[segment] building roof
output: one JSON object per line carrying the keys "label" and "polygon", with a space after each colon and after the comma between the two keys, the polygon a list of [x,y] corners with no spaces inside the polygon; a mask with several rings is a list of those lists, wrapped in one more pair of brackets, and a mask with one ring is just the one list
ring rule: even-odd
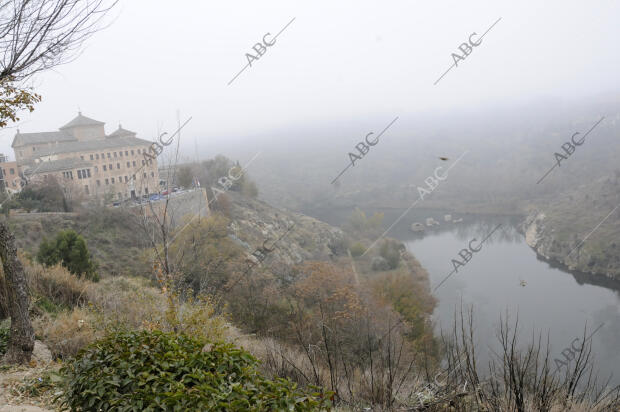
{"label": "building roof", "polygon": [[107,138],[126,137],[135,137],[137,133],[122,128],[122,127],[119,123],[119,128],[115,131],[106,137],[109,137]]}
{"label": "building roof", "polygon": [[18,131],[13,140],[12,147],[18,147],[26,145],[35,144],[51,143],[55,142],[76,141],[77,139],[73,136],[67,133],[62,131],[50,132],[28,133],[21,133]]}
{"label": "building roof", "polygon": [[85,167],[92,167],[93,165],[91,162],[77,158],[69,158],[50,161],[44,161],[37,163],[30,163],[22,167],[25,175],[30,175],[54,172],[68,170]]}
{"label": "building roof", "polygon": [[78,152],[97,151],[121,147],[150,145],[152,142],[142,139],[134,137],[117,137],[119,138],[92,140],[88,141],[82,141],[62,142],[50,147],[43,148],[35,153],[37,157],[48,156],[56,154]]}
{"label": "building roof", "polygon": [[81,112],[78,112],[78,116],[65,125],[59,128],[60,130],[74,128],[72,127],[85,126],[99,125],[103,125],[106,123],[99,121],[95,120],[82,115]]}

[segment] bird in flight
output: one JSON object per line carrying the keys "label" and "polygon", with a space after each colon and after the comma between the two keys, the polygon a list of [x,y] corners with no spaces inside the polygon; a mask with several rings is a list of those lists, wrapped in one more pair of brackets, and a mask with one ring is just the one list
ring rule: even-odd
{"label": "bird in flight", "polygon": [[449,160],[449,158],[447,157],[439,157],[440,160],[445,161]]}

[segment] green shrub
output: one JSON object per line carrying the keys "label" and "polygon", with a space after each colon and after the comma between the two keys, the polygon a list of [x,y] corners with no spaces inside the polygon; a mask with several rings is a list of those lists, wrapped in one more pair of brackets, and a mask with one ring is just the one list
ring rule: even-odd
{"label": "green shrub", "polygon": [[97,264],[92,259],[83,237],[72,230],[66,230],[58,233],[55,240],[49,242],[45,239],[41,242],[37,256],[37,260],[42,264],[48,267],[52,266],[60,262],[65,267],[73,274],[79,277],[83,275],[87,278],[94,281],[98,281]]}
{"label": "green shrub", "polygon": [[366,250],[366,248],[359,242],[355,242],[350,248],[351,255],[354,257],[358,257],[362,255]]}
{"label": "green shrub", "polygon": [[400,243],[390,239],[386,239],[382,244],[379,251],[380,256],[384,258],[387,262],[390,269],[394,269],[398,267],[400,260]]}
{"label": "green shrub", "polygon": [[317,393],[304,393],[296,388],[295,384],[283,379],[269,380],[257,373],[257,360],[248,353],[229,344],[217,343],[205,346],[204,342],[186,336],[159,332],[116,332],[94,343],[79,353],[76,359],[60,371],[66,378],[62,404],[74,411],[117,411],[205,411],[209,410],[236,411],[272,411],[276,410],[297,411],[317,410],[329,406],[329,401]]}

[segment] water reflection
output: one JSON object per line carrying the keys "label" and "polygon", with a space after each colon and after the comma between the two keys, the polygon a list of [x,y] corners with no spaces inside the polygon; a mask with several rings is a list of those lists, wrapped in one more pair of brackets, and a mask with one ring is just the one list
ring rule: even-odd
{"label": "water reflection", "polygon": [[601,378],[607,378],[616,370],[612,383],[620,385],[620,353],[616,350],[620,339],[620,286],[618,281],[576,272],[570,273],[558,266],[537,257],[534,251],[525,244],[524,237],[515,227],[522,219],[508,217],[496,218],[472,218],[462,224],[453,226],[443,225],[437,226],[421,235],[401,230],[397,235],[428,271],[432,287],[436,285],[452,270],[451,259],[473,239],[483,240],[499,223],[503,224],[484,244],[483,248],[472,257],[465,267],[461,267],[436,293],[439,302],[433,314],[437,332],[450,329],[457,309],[474,305],[476,338],[480,345],[480,361],[485,365],[493,351],[499,351],[496,335],[500,314],[512,320],[519,318],[519,331],[522,345],[528,344],[533,332],[545,336],[549,333],[553,358],[561,356],[562,349],[576,338],[583,336],[584,326],[590,332],[604,322],[603,326],[592,338],[592,352],[595,359],[594,364]]}

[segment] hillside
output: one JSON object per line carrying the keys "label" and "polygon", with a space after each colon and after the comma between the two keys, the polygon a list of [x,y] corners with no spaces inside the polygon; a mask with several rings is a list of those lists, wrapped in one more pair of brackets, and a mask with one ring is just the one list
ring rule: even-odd
{"label": "hillside", "polygon": [[611,278],[620,279],[620,256],[618,252],[620,245],[620,186],[620,172],[614,176],[597,180],[587,185],[582,185],[560,195],[552,202],[537,202],[535,210],[531,211],[522,228],[525,233],[527,243],[540,255],[547,259],[558,262],[570,269],[586,273],[603,275]]}

